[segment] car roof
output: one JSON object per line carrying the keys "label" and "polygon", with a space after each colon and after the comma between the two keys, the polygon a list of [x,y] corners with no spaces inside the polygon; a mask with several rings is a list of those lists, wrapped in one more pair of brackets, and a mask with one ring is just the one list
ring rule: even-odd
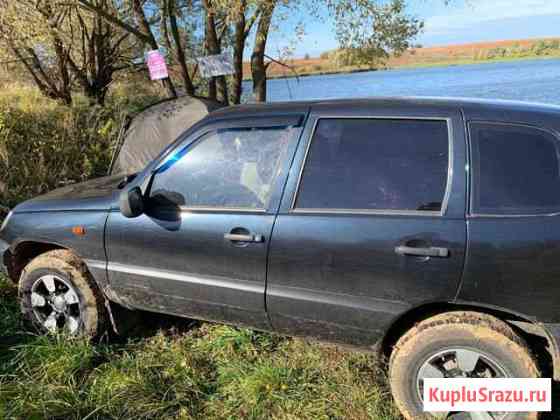
{"label": "car roof", "polygon": [[524,123],[546,125],[560,132],[560,106],[528,102],[505,100],[493,100],[473,98],[433,97],[376,97],[374,98],[344,99],[310,100],[306,101],[280,102],[257,104],[245,104],[226,107],[212,112],[209,118],[227,118],[237,117],[241,115],[250,116],[258,115],[263,116],[273,113],[306,113],[310,108],[319,110],[334,112],[338,110],[361,109],[369,107],[378,108],[386,107],[395,110],[401,108],[410,114],[416,107],[420,110],[432,109],[439,109],[462,112],[467,120],[486,120]]}

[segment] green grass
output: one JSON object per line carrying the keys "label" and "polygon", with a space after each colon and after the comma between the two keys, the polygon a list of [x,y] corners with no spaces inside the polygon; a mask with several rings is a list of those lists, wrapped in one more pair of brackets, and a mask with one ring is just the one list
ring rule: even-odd
{"label": "green grass", "polygon": [[488,64],[510,62],[533,60],[539,60],[560,59],[560,52],[556,54],[544,56],[535,55],[515,56],[510,56],[490,58],[481,59],[471,58],[454,59],[430,62],[421,62],[390,67],[389,70],[394,69],[409,69],[422,68],[445,67],[480,64]]}
{"label": "green grass", "polygon": [[25,332],[18,314],[15,288],[4,279],[0,279],[0,329],[0,418],[5,419],[236,419],[400,419],[384,384],[383,375],[372,355],[347,351],[331,346],[225,326],[203,323],[184,329],[185,321],[177,320],[157,328],[157,317],[150,318],[149,332],[142,337],[132,337],[121,343],[103,341],[97,344],[57,337],[38,337]]}

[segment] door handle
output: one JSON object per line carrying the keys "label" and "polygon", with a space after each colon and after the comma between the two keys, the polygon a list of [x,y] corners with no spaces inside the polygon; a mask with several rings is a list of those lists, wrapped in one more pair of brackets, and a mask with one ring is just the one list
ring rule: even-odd
{"label": "door handle", "polygon": [[243,242],[248,243],[246,242],[259,243],[264,242],[264,238],[262,235],[242,234],[227,233],[223,235],[225,239],[234,242]]}
{"label": "door handle", "polygon": [[395,247],[395,252],[400,255],[407,256],[415,256],[432,257],[436,257],[445,258],[449,256],[449,248],[433,247],[420,247],[400,246]]}

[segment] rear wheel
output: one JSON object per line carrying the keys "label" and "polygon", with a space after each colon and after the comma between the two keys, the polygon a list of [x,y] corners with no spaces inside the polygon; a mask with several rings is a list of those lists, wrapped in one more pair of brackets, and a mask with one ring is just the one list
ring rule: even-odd
{"label": "rear wheel", "polygon": [[24,318],[32,323],[39,331],[49,333],[65,333],[72,336],[81,335],[94,337],[105,331],[106,323],[106,313],[103,297],[84,264],[77,256],[66,250],[54,250],[41,255],[32,260],[24,269],[20,278],[19,287],[19,295],[21,308]]}
{"label": "rear wheel", "polygon": [[505,413],[491,412],[469,413],[437,413],[432,414],[424,412],[422,400],[424,378],[531,378],[540,376],[537,366],[526,343],[508,325],[494,317],[482,313],[460,311],[442,314],[423,321],[407,332],[397,343],[391,355],[389,376],[393,396],[402,413],[407,419],[432,418],[498,420],[523,419],[537,419],[537,413]]}

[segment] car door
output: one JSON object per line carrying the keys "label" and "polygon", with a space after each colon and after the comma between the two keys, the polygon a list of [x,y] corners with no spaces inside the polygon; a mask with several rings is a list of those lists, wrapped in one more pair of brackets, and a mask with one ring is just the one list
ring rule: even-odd
{"label": "car door", "polygon": [[147,199],[145,215],[129,220],[116,211],[111,212],[107,226],[106,241],[109,281],[112,289],[123,301],[132,307],[205,319],[250,325],[259,328],[269,328],[264,306],[267,250],[282,188],[285,183],[289,164],[299,138],[302,115],[292,115],[232,120],[204,127],[183,142],[157,166],[146,193]]}
{"label": "car door", "polygon": [[459,110],[444,106],[424,107],[406,107],[380,102],[376,105],[339,106],[326,104],[313,107],[296,159],[297,164],[290,176],[275,226],[270,252],[267,292],[267,308],[273,327],[279,331],[362,345],[374,345],[383,331],[403,313],[421,305],[454,300],[460,281],[465,252],[465,140],[464,125]]}
{"label": "car door", "polygon": [[536,319],[541,322],[560,323],[560,257],[560,193],[560,140],[556,115],[551,114],[543,124],[540,114],[519,116],[521,122],[489,121],[478,115],[474,115],[469,123],[471,183],[470,208],[468,219],[469,244],[463,284],[459,296],[460,302],[468,304],[474,302]]}

